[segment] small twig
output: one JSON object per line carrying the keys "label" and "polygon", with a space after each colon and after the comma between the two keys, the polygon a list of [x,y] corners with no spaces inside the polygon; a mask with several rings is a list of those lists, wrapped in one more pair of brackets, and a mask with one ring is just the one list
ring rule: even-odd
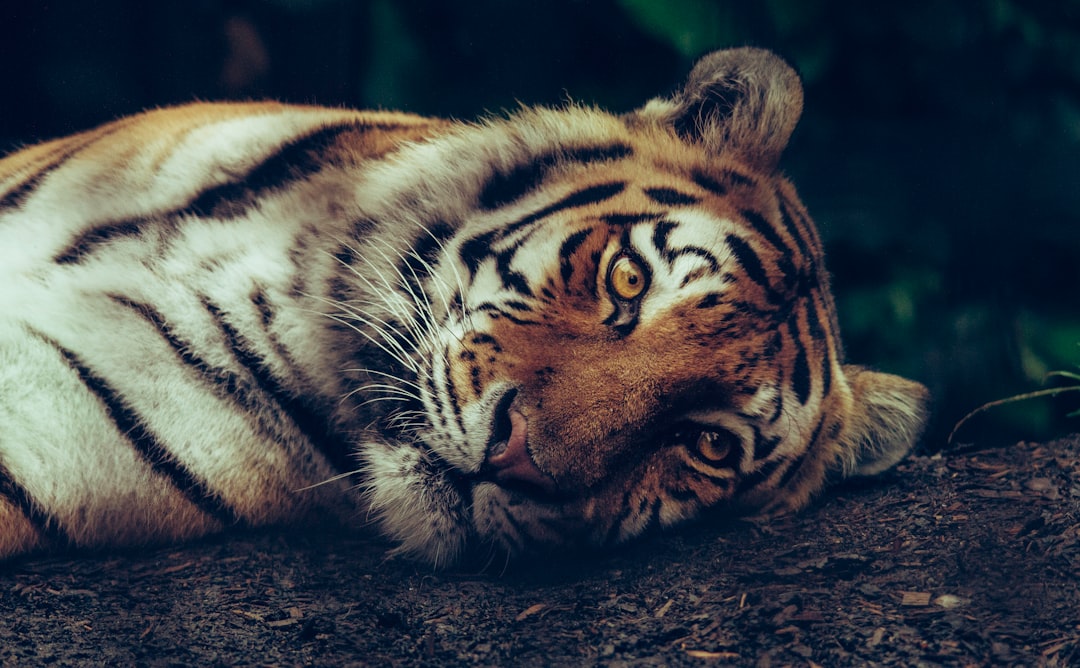
{"label": "small twig", "polygon": [[[989,402],[982,405],[970,412],[955,424],[947,439],[947,445],[951,445],[955,435],[961,427],[974,416],[994,407],[1040,397],[1052,396],[1071,391],[1080,391],[1080,385],[1045,389],[1022,394]],[[1072,378],[1077,376],[1068,372],[1056,372],[1052,374]]]}

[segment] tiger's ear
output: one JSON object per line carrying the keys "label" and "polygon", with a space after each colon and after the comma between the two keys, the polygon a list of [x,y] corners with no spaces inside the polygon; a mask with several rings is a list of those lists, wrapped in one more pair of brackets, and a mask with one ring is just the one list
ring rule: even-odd
{"label": "tiger's ear", "polygon": [[840,477],[873,475],[883,472],[900,461],[913,446],[921,434],[927,418],[928,390],[921,384],[895,375],[871,371],[857,366],[845,365],[844,371],[853,395],[852,409],[838,442],[840,450]]}
{"label": "tiger's ear", "polygon": [[669,124],[685,139],[701,143],[711,152],[734,152],[747,162],[766,171],[774,170],[801,115],[803,102],[802,87],[798,76],[788,64],[771,52],[755,48],[739,48],[714,52],[701,59],[692,70],[684,87],[669,99],[654,99],[638,112],[641,117]]}

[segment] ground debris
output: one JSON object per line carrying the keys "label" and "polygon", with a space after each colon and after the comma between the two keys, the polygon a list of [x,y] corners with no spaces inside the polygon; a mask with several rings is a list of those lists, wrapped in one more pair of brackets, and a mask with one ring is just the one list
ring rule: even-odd
{"label": "ground debris", "polygon": [[370,536],[261,532],[222,537],[190,546],[121,554],[28,560],[0,566],[0,665],[199,665],[250,664],[269,665],[668,665],[672,666],[999,665],[1080,666],[1080,436],[1052,443],[910,458],[881,479],[843,485],[800,514],[769,523],[733,521],[719,513],[690,528],[606,555],[521,561],[485,573],[469,568],[444,573],[386,556],[388,545]]}

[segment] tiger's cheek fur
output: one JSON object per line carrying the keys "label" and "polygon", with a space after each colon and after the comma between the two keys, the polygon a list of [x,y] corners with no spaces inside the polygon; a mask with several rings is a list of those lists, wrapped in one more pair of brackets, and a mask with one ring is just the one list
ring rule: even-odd
{"label": "tiger's cheek fur", "polygon": [[581,323],[590,316],[578,315],[576,324],[557,321],[549,328],[521,327],[506,321],[496,321],[490,332],[502,352],[487,358],[495,361],[478,373],[519,388],[519,408],[528,421],[531,452],[538,466],[568,488],[587,489],[608,478],[616,466],[640,460],[666,436],[668,430],[689,408],[736,409],[739,393],[752,393],[775,375],[767,363],[751,367],[745,364],[746,355],[773,338],[769,333],[735,339],[728,346],[687,335],[692,330],[708,331],[709,319],[693,309],[679,308],[621,338],[593,316],[591,326]]}

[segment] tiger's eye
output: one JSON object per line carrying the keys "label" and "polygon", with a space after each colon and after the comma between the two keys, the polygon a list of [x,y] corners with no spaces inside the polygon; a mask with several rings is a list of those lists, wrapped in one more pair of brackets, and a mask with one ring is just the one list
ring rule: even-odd
{"label": "tiger's eye", "polygon": [[703,458],[711,461],[718,462],[724,460],[731,451],[731,440],[725,437],[720,433],[713,431],[702,431],[698,437],[697,444],[697,448]]}
{"label": "tiger's eye", "polygon": [[640,264],[632,258],[624,255],[617,259],[609,272],[609,286],[613,293],[621,299],[628,300],[636,299],[644,290],[647,282],[646,273]]}

